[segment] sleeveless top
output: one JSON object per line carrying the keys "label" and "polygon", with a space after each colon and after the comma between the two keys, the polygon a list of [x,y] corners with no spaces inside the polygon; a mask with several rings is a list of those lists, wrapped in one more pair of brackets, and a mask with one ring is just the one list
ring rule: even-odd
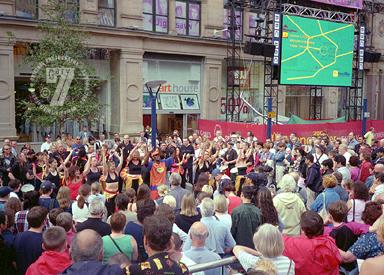
{"label": "sleeveless top", "polygon": [[134,164],[131,160],[128,164],[129,174],[134,175],[141,175],[142,169],[142,164],[141,166],[140,161],[138,165]]}
{"label": "sleeveless top", "polygon": [[78,194],[78,191],[83,182],[83,180],[82,178],[78,181],[77,182],[73,181],[72,180],[68,178],[66,182],[66,185],[69,187],[71,195],[71,200],[74,201],[75,201]]}
{"label": "sleeveless top", "polygon": [[[364,223],[363,222],[361,219],[362,212],[364,211],[366,203],[365,201],[357,199],[354,199],[350,202],[352,202],[352,206],[348,213],[347,220],[348,222],[352,222],[352,221],[360,223]],[[354,216],[353,214],[354,211]],[[354,209],[356,210],[353,210]]]}
{"label": "sleeveless top", "polygon": [[107,200],[108,199],[115,197],[117,195],[119,186],[119,177],[117,173],[116,172],[112,173],[115,175],[115,179],[113,179],[112,180],[111,175],[109,172],[108,174],[105,181],[105,187],[104,194]]}
{"label": "sleeveless top", "polygon": [[91,184],[95,182],[98,182],[101,176],[101,174],[99,170],[97,168],[97,172],[93,172],[92,169],[90,169],[88,174],[87,175],[87,179],[86,183],[89,184]]}
{"label": "sleeveless top", "polygon": [[60,186],[60,176],[58,172],[54,175],[49,171],[45,178],[45,180],[47,180],[55,184],[56,189],[55,192],[57,192]]}

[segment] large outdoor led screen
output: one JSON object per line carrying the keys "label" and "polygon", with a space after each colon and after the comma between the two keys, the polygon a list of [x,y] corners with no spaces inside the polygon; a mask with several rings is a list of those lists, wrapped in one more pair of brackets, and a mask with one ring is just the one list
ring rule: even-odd
{"label": "large outdoor led screen", "polygon": [[280,82],[282,84],[302,85],[351,86],[354,43],[354,26],[351,24],[338,23],[295,16],[288,15],[284,15],[282,27],[281,67]]}

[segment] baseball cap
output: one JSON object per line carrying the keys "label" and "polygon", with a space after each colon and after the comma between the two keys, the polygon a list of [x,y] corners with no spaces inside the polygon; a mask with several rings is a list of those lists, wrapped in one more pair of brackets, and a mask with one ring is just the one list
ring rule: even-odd
{"label": "baseball cap", "polygon": [[267,179],[265,175],[261,173],[258,173],[252,172],[248,174],[247,173],[246,178],[247,178],[251,180],[254,185],[262,185],[266,186],[267,184]]}
{"label": "baseball cap", "polygon": [[215,177],[220,174],[223,174],[223,170],[222,172],[219,168],[217,168],[213,170],[211,174],[212,178]]}
{"label": "baseball cap", "polygon": [[4,186],[0,187],[0,197],[3,198],[9,195],[11,191],[11,189],[7,186]]}
{"label": "baseball cap", "polygon": [[47,180],[43,181],[43,182],[40,187],[41,191],[46,192],[47,192],[51,191],[54,187],[53,183]]}

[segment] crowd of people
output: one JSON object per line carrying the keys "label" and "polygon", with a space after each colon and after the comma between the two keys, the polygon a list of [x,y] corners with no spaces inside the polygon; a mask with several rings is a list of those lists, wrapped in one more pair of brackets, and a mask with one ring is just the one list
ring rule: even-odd
{"label": "crowd of people", "polygon": [[212,268],[193,273],[209,275],[223,274],[333,274],[384,274],[384,214],[384,140],[377,140],[373,128],[363,137],[352,134],[332,141],[326,133],[310,138],[308,144],[301,144],[295,133],[288,136],[276,135],[274,140],[259,141],[251,131],[243,138],[238,132],[224,138],[219,130],[213,138],[195,133],[188,137],[181,138],[177,130],[152,145],[149,139],[150,127],[135,137],[115,135],[111,141],[101,134],[96,139],[85,127],[78,137],[58,137],[53,141],[48,134],[39,151],[26,144],[19,150],[17,142],[5,139],[0,154],[0,274],[189,274],[192,266],[235,256],[238,261],[228,266]]}

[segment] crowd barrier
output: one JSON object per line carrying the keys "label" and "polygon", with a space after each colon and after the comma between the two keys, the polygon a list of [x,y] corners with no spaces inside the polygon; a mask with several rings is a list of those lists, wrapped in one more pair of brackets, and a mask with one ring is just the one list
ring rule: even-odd
{"label": "crowd barrier", "polygon": [[[295,133],[299,138],[302,144],[306,144],[309,137],[315,136],[319,135],[322,131],[326,131],[332,140],[338,138],[347,136],[350,131],[357,135],[361,135],[362,129],[362,121],[351,121],[349,122],[338,123],[306,124],[296,124],[276,125],[272,125],[272,140],[277,133],[288,137],[291,133]],[[247,137],[247,132],[250,131],[260,140],[265,141],[266,139],[267,126],[247,123],[223,122],[222,121],[206,120],[200,119],[198,122],[198,131],[200,135],[206,135],[210,138],[214,138],[216,130],[221,130],[223,137],[229,137],[232,132],[240,132],[243,137]],[[371,127],[375,128],[377,139],[384,139],[384,120],[367,120],[367,130]]]}

